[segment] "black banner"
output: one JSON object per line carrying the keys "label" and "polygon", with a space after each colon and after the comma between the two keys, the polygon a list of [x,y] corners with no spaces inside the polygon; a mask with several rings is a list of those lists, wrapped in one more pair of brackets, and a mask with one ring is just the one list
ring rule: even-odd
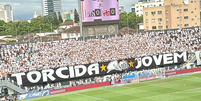
{"label": "black banner", "polygon": [[185,52],[181,53],[173,53],[157,55],[153,56],[149,56],[137,58],[133,58],[122,60],[113,61],[96,63],[83,65],[74,66],[70,66],[53,69],[42,70],[38,71],[30,71],[25,73],[21,73],[11,74],[7,76],[11,78],[10,79],[15,81],[19,84],[17,85],[23,85],[38,84],[46,82],[55,82],[59,81],[64,80],[79,78],[87,77],[91,77],[99,75],[105,75],[118,72],[124,72],[125,70],[130,71],[140,70],[145,69],[161,67],[168,65],[184,63],[187,59],[188,58],[187,53],[188,52]]}

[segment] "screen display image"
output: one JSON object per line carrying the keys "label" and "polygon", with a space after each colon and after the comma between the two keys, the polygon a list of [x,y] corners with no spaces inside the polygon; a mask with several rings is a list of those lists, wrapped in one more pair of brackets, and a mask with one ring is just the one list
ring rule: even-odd
{"label": "screen display image", "polygon": [[97,20],[99,19],[103,21],[115,20],[119,20],[119,7],[118,0],[85,0],[81,1],[81,6],[82,18],[82,22],[94,22],[92,21]]}

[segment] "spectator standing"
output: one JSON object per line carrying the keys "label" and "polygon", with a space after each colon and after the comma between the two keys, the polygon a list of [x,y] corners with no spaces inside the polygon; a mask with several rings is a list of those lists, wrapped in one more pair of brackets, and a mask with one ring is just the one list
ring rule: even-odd
{"label": "spectator standing", "polygon": [[1,93],[3,96],[4,94],[4,88],[2,86]]}
{"label": "spectator standing", "polygon": [[5,96],[1,98],[1,101],[6,101]]}

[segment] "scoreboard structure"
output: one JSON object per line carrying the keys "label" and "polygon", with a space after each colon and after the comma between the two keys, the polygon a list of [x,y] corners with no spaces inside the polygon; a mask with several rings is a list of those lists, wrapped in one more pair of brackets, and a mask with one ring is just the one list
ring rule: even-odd
{"label": "scoreboard structure", "polygon": [[108,35],[117,34],[119,33],[118,29],[119,19],[119,5],[118,0],[78,0],[79,10],[80,23],[81,31],[80,31],[83,37],[101,35]]}

